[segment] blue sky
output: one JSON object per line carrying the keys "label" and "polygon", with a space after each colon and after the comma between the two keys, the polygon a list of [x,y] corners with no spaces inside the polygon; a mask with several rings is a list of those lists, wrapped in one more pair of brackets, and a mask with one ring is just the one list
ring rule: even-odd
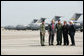
{"label": "blue sky", "polygon": [[70,19],[73,15],[73,14],[77,12],[78,13],[83,13],[83,2],[81,1],[1,1],[1,26],[12,25],[16,26],[16,25],[20,24],[24,25],[28,25],[33,19],[40,19],[42,17],[46,18],[49,20],[47,22],[53,18],[55,16],[63,16],[65,19],[66,20]]}

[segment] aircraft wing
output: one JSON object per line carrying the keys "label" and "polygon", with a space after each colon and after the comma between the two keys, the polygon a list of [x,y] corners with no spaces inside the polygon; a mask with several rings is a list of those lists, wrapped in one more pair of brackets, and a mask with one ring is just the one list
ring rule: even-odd
{"label": "aircraft wing", "polygon": [[71,19],[69,20],[76,21],[77,21],[82,14],[83,13],[75,13]]}

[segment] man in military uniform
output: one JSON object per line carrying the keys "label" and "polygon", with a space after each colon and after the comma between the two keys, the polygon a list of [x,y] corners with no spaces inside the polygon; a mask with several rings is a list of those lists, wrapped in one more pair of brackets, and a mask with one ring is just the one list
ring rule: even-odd
{"label": "man in military uniform", "polygon": [[62,43],[62,25],[59,19],[58,22],[55,26],[57,34],[57,45],[61,45]]}
{"label": "man in military uniform", "polygon": [[40,40],[41,46],[46,46],[44,45],[45,37],[45,24],[44,20],[42,20],[42,24],[40,26]]}
{"label": "man in military uniform", "polygon": [[66,21],[64,21],[64,24],[62,28],[63,29],[63,33],[64,45],[69,45],[68,35],[68,31],[69,27]]}
{"label": "man in military uniform", "polygon": [[50,23],[48,27],[49,39],[49,45],[53,45],[54,39],[55,28],[54,19],[53,21],[52,19],[51,24]]}

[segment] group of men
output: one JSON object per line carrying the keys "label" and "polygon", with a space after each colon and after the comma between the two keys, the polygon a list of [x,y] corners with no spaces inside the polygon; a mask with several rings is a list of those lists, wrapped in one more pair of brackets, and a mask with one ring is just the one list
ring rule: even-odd
{"label": "group of men", "polygon": [[[48,25],[48,29],[49,39],[49,45],[53,45],[54,41],[54,37],[56,33],[56,38],[57,44],[55,45],[62,45],[62,36],[63,36],[64,44],[63,45],[69,45],[68,33],[71,39],[71,44],[72,42],[71,46],[75,46],[75,42],[74,38],[75,32],[75,28],[73,22],[73,21],[68,22],[70,23],[69,26],[65,20],[63,26],[60,20],[59,19],[57,24],[56,25],[54,20],[51,21],[51,22],[52,23]],[[45,28],[45,21],[43,20],[41,25],[40,26],[40,40],[41,46],[45,46],[44,41],[45,43],[45,31],[46,33]]]}

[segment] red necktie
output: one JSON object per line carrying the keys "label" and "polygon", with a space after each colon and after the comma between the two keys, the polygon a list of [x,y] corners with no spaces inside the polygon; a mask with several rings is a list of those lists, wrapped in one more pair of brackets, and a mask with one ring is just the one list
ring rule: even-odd
{"label": "red necktie", "polygon": [[52,28],[54,31],[54,24],[52,24]]}

